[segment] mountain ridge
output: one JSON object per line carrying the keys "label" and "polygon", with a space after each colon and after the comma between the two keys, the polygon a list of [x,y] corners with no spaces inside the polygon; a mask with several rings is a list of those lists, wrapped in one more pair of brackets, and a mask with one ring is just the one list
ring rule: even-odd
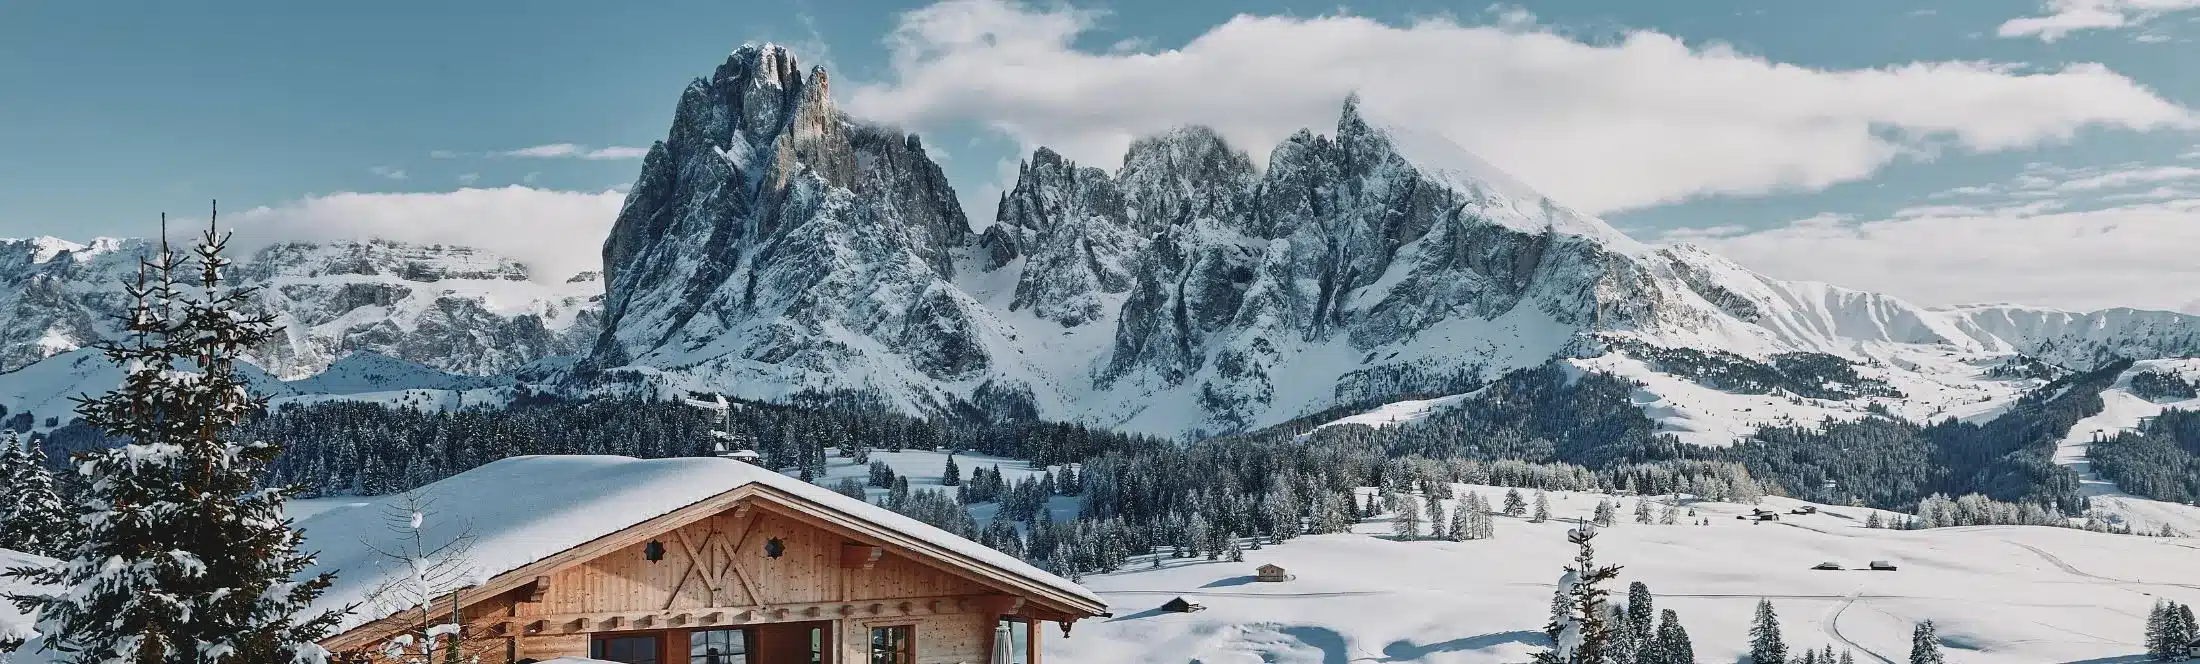
{"label": "mountain ridge", "polygon": [[1557,357],[1595,358],[1615,352],[1609,338],[1660,346],[1726,349],[1754,359],[1807,351],[1914,373],[1939,360],[1916,355],[1959,352],[1976,364],[2020,352],[2079,367],[2116,354],[2172,355],[2200,350],[2194,317],[2106,313],[2059,317],[2000,308],[1939,313],[1884,294],[1771,279],[1692,246],[1651,247],[1534,192],[1474,156],[1410,154],[1347,99],[1331,134],[1302,130],[1281,142],[1261,168],[1209,129],[1190,126],[1135,140],[1115,171],[1077,164],[1042,146],[1023,161],[984,232],[971,233],[916,136],[862,123],[833,108],[822,68],[804,74],[783,47],[748,45],[683,92],[668,139],[655,145],[607,246],[607,292],[617,308],[580,381],[643,382],[665,389],[707,389],[769,399],[807,391],[870,390],[902,409],[921,412],[966,403],[1160,434],[1241,431],[1345,401],[1399,394],[1440,394]]}

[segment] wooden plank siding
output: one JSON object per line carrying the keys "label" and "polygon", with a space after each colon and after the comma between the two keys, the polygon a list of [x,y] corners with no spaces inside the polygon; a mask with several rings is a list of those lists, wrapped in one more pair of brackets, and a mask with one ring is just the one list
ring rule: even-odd
{"label": "wooden plank siding", "polygon": [[[663,632],[667,656],[685,652],[687,630],[829,620],[834,662],[867,664],[870,628],[900,625],[913,627],[918,664],[986,662],[999,617],[1016,614],[1032,620],[1032,641],[1038,642],[1042,620],[1059,620],[1062,614],[1027,600],[1019,590],[988,583],[936,560],[917,560],[907,549],[859,537],[816,515],[755,498],[712,505],[715,510],[644,532],[623,532],[597,555],[515,570],[526,579],[484,589],[497,594],[463,596],[469,635],[502,641],[483,656],[484,663],[588,655],[592,637],[612,632]],[[354,630],[340,637],[356,648],[371,643]],[[775,539],[783,549],[775,559],[764,552]],[[660,560],[648,560],[653,544],[663,548]],[[662,664],[686,664],[684,655]]]}

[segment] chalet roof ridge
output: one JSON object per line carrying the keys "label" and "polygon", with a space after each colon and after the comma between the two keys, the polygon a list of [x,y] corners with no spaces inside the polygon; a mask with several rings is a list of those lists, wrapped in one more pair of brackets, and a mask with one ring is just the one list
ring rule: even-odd
{"label": "chalet roof ridge", "polygon": [[[560,554],[718,499],[765,498],[768,502],[785,504],[792,498],[875,527],[955,562],[981,564],[1027,590],[1055,596],[1061,603],[1106,609],[1106,602],[1086,588],[1000,552],[884,508],[744,462],[708,457],[649,459],[603,455],[531,455],[495,461],[414,490],[432,503],[421,525],[431,541],[470,531],[474,539],[467,582],[479,586]],[[345,633],[388,616],[365,603],[371,593],[407,569],[375,552],[394,496],[379,496],[314,514],[297,522],[318,562],[303,574],[337,571],[337,582],[314,604],[314,609],[360,605],[337,628]]]}

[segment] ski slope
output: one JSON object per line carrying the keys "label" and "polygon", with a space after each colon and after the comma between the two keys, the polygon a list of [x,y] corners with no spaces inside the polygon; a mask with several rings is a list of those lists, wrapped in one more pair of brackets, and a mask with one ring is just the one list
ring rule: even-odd
{"label": "ski slope", "polygon": [[[1737,521],[1749,505],[1693,503],[1705,525],[1615,525],[1595,539],[1600,562],[1625,566],[1612,590],[1623,597],[1627,581],[1647,582],[1660,608],[1676,608],[1702,662],[1734,662],[1746,652],[1748,623],[1759,598],[1771,599],[1779,613],[1789,647],[1851,649],[1859,662],[1906,662],[1911,628],[1917,620],[1935,620],[1950,662],[1989,664],[2116,661],[2142,651],[2142,620],[2156,598],[2200,602],[2200,545],[2191,540],[2109,535],[2043,527],[1973,527],[1900,532],[1862,528],[1869,510],[1827,506],[1817,515],[1784,516],[1779,523]],[[1574,549],[1562,539],[1569,524],[1498,517],[1496,539],[1470,542],[1392,541],[1387,519],[1361,523],[1355,533],[1306,537],[1248,553],[1244,563],[1165,560],[1163,567],[1089,576],[1082,580],[1112,604],[1114,617],[1076,625],[1072,638],[1048,640],[1049,661],[1072,664],[1269,662],[1285,664],[1521,662],[1546,641],[1541,632],[1554,583]],[[1590,514],[1599,495],[1552,492],[1553,513],[1559,519]],[[1899,572],[1809,570],[1825,560],[1856,568],[1873,560],[1896,560]],[[1282,564],[1296,579],[1276,585],[1251,581],[1256,565]],[[1208,610],[1186,614],[1160,612],[1157,606],[1177,595],[1196,596]],[[1785,511],[1803,502],[1768,497],[1763,506]],[[1499,504],[1502,487],[1466,487]],[[1630,497],[1619,512],[1624,522],[1633,505]]]}
{"label": "ski slope", "polygon": [[2091,512],[2131,524],[2140,529],[2155,530],[2166,524],[2181,533],[2200,534],[2200,507],[2148,499],[2127,494],[2093,471],[2088,455],[2091,441],[2098,437],[2106,437],[2137,428],[2142,420],[2172,408],[2187,410],[2200,409],[2200,399],[2171,402],[2153,402],[2131,391],[2131,380],[2138,373],[2148,371],[2200,376],[2200,359],[2141,360],[2117,377],[2116,381],[2100,394],[2104,407],[2099,414],[2078,421],[2058,444],[2055,457],[2057,463],[2071,468],[2081,476],[2081,493],[2091,498]]}

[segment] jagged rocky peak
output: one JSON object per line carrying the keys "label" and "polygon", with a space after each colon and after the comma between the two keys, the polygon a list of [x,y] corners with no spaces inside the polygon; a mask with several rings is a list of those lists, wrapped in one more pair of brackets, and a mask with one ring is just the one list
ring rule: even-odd
{"label": "jagged rocky peak", "polygon": [[1225,219],[1235,216],[1244,196],[1257,177],[1251,156],[1229,144],[1210,127],[1190,124],[1132,142],[1117,178],[1125,193],[1127,208],[1133,221],[1146,229],[1185,224],[1196,218]]}
{"label": "jagged rocky peak", "polygon": [[918,355],[916,370],[928,376],[966,373],[987,360],[967,326],[967,295],[958,300],[947,280],[953,275],[955,250],[970,245],[971,232],[950,184],[916,137],[891,128],[855,122],[832,105],[823,69],[801,70],[787,49],[767,44],[741,47],[707,78],[697,79],[682,92],[668,136],[652,148],[604,247],[605,333],[580,373],[631,365],[762,362],[774,366],[828,369],[857,352],[835,337],[853,334]]}

